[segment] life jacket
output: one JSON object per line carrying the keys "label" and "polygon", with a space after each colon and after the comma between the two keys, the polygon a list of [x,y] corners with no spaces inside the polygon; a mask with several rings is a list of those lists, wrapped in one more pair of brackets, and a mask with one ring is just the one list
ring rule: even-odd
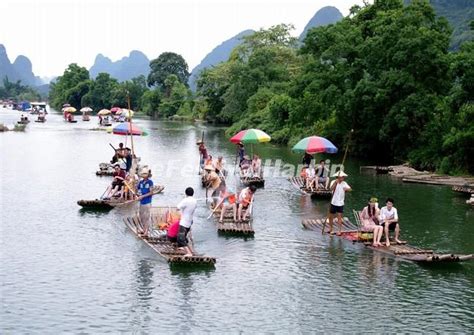
{"label": "life jacket", "polygon": [[240,201],[243,205],[247,205],[250,204],[251,200],[252,200],[252,196],[248,188],[247,188],[243,190],[240,195]]}

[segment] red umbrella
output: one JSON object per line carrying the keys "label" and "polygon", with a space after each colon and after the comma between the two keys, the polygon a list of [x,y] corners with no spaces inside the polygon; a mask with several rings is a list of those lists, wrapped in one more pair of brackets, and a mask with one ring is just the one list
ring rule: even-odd
{"label": "red umbrella", "polygon": [[112,107],[110,110],[114,115],[116,112],[121,111],[121,108],[119,107]]}

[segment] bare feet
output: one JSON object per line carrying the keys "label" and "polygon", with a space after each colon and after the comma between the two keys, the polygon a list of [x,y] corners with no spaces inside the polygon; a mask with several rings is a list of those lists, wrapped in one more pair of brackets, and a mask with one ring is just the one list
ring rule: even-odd
{"label": "bare feet", "polygon": [[398,239],[395,239],[396,243],[399,244],[403,244],[407,242],[403,241],[402,241]]}
{"label": "bare feet", "polygon": [[386,243],[387,248],[388,247],[390,246],[390,242],[388,240]]}
{"label": "bare feet", "polygon": [[188,253],[183,256],[184,257],[191,257],[194,255],[190,253]]}

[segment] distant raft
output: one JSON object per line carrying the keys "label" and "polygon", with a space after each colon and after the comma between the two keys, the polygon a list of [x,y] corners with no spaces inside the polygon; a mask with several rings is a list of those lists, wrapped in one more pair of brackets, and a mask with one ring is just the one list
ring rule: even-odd
{"label": "distant raft", "polygon": [[[121,205],[125,205],[125,203],[136,203],[128,201],[130,200],[116,199],[115,198],[108,200],[99,199],[89,200],[81,200],[77,201],[77,204],[85,209],[98,210],[110,210],[116,207]],[[151,195],[155,195],[160,193],[164,190],[164,186],[158,185],[154,187],[154,189]]]}
{"label": "distant raft", "polygon": [[217,232],[222,235],[236,236],[249,237],[253,237],[255,234],[252,223],[252,219],[251,217],[245,221],[241,222],[235,222],[233,219],[233,215],[232,210],[227,210],[222,223],[219,222],[221,212],[221,208],[214,211],[213,216],[217,223]]}
{"label": "distant raft", "polygon": [[[469,260],[473,258],[472,254],[461,255],[453,254],[440,254],[436,253],[432,250],[423,249],[405,244],[398,244],[392,241],[390,246],[373,247],[370,241],[371,237],[371,233],[364,233],[358,230],[356,225],[352,223],[346,216],[343,220],[343,230],[341,236],[334,235],[335,237],[355,243],[359,243],[372,250],[399,258],[419,263],[438,263],[459,262]],[[302,225],[306,229],[322,232],[325,226],[324,222],[326,218],[320,219],[307,219],[302,221]],[[337,227],[337,220],[335,220],[335,226]]]}
{"label": "distant raft", "polygon": [[114,172],[115,172],[112,164],[106,163],[100,163],[99,166],[99,170],[95,172],[97,176],[113,176]]}
{"label": "distant raft", "polygon": [[462,185],[464,186],[453,186],[452,189],[455,192],[467,194],[473,194],[474,192],[474,186],[466,185]]}
{"label": "distant raft", "polygon": [[302,177],[293,177],[288,180],[292,183],[293,187],[294,186],[302,192],[302,193],[310,195],[315,197],[326,198],[331,198],[332,193],[330,189],[328,189],[320,187],[317,189],[312,190],[306,187],[304,181]]}
{"label": "distant raft", "polygon": [[143,229],[138,215],[124,219],[126,226],[131,230],[133,234],[151,248],[159,255],[172,265],[201,266],[214,267],[217,258],[202,255],[184,256],[184,251],[179,250],[176,245],[167,240],[166,231],[167,230],[160,228],[167,225],[168,223],[167,217],[178,210],[174,207],[151,207],[151,215],[153,228],[148,237],[140,233]]}

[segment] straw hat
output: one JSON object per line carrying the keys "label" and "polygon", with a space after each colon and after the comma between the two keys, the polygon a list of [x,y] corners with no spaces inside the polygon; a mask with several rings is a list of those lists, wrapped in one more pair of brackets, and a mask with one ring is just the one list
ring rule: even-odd
{"label": "straw hat", "polygon": [[213,171],[215,171],[215,168],[211,165],[206,165],[204,168],[204,170]]}
{"label": "straw hat", "polygon": [[371,197],[369,201],[371,203],[378,203],[378,199],[375,197]]}
{"label": "straw hat", "polygon": [[345,177],[349,176],[342,171],[342,170],[340,170],[334,174],[333,175],[332,177]]}
{"label": "straw hat", "polygon": [[144,175],[148,176],[149,174],[149,170],[146,168],[142,168],[140,172],[140,176],[146,176]]}

